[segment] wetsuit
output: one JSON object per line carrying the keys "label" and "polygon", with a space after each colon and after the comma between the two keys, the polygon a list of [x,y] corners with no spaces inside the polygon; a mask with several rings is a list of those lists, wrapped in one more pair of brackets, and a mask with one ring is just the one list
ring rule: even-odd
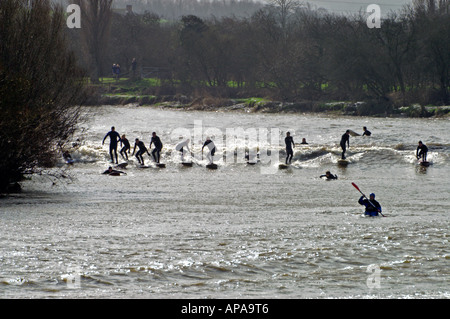
{"label": "wetsuit", "polygon": [[213,157],[215,153],[215,144],[211,141],[213,140],[206,140],[202,147],[202,151],[205,146],[209,146],[208,147],[210,151],[207,155],[208,161],[209,159],[210,165],[213,161]]}
{"label": "wetsuit", "polygon": [[131,147],[129,142],[128,139],[124,138],[125,139],[121,139],[121,146],[123,142],[123,146],[121,150],[120,149],[120,153],[124,159],[128,160],[127,151],[130,152],[130,149]]}
{"label": "wetsuit", "polygon": [[320,178],[325,177],[328,179],[334,179],[332,180],[337,179],[338,179],[337,175],[333,175],[333,174],[328,175],[324,174],[326,175],[321,175]]}
{"label": "wetsuit", "polygon": [[362,135],[365,136],[371,136],[371,132],[370,131],[366,129],[366,131],[365,129]]}
{"label": "wetsuit", "polygon": [[176,145],[175,149],[181,153],[181,159],[183,162],[184,158],[184,147],[186,147],[189,153],[190,149],[189,148],[189,140],[186,140]]}
{"label": "wetsuit", "polygon": [[378,216],[378,212],[380,212],[382,211],[381,206],[376,200],[372,200],[364,199],[364,196],[361,196],[358,202],[360,204],[366,207],[365,214],[365,215],[372,216]]}
{"label": "wetsuit", "polygon": [[116,131],[111,130],[111,131],[106,134],[104,138],[102,143],[104,143],[105,140],[109,135],[110,139],[110,152],[111,162],[114,162],[113,153],[113,151],[116,159],[116,164],[118,163],[117,148],[118,142],[122,141],[121,140],[119,133]]}
{"label": "wetsuit", "polygon": [[418,146],[416,151],[416,155],[418,159],[423,158],[423,161],[427,161],[426,160],[428,149],[428,147],[424,144]]}
{"label": "wetsuit", "polygon": [[293,155],[293,151],[292,146],[293,144],[295,148],[295,145],[292,136],[288,136],[285,138],[286,150],[286,164],[291,163],[291,162]]}
{"label": "wetsuit", "polygon": [[147,152],[147,148],[146,148],[144,143],[142,141],[140,141],[136,143],[135,144],[133,152],[134,155],[135,151],[137,146],[139,149],[137,153],[136,154],[136,158],[137,158],[139,163],[143,165],[144,164],[144,160],[142,156],[142,154],[146,153]]}
{"label": "wetsuit", "polygon": [[343,151],[342,152],[342,159],[345,159],[346,145],[347,144],[349,148],[349,139],[350,135],[348,133],[344,133],[342,136],[340,143],[340,145]]}
{"label": "wetsuit", "polygon": [[149,145],[150,149],[152,144],[153,143],[155,147],[153,151],[152,150],[152,155],[156,163],[159,163],[160,161],[160,153],[162,149],[163,145],[159,137],[158,136],[154,136],[151,138],[150,147]]}
{"label": "wetsuit", "polygon": [[123,172],[122,171],[114,170],[113,170],[107,170],[102,173],[103,174],[114,175],[127,174]]}

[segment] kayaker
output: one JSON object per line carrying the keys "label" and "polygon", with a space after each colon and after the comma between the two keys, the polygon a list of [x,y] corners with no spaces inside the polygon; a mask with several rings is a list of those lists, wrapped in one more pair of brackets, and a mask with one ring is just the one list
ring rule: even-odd
{"label": "kayaker", "polygon": [[369,195],[369,199],[365,198],[365,196],[361,196],[358,202],[360,204],[366,207],[365,214],[365,215],[372,216],[378,216],[378,213],[381,213],[382,211],[381,205],[375,199],[375,195],[376,194],[372,193]]}

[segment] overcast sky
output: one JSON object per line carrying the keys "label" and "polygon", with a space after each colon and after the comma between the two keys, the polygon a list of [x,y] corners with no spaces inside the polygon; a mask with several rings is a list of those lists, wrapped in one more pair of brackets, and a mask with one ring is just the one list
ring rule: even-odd
{"label": "overcast sky", "polygon": [[403,6],[407,4],[411,4],[414,0],[304,0],[304,2],[309,2],[309,3],[326,9],[332,12],[339,13],[357,13],[361,10],[365,11],[369,4],[377,4],[381,7],[382,14],[388,13],[390,11],[396,11],[400,10]]}

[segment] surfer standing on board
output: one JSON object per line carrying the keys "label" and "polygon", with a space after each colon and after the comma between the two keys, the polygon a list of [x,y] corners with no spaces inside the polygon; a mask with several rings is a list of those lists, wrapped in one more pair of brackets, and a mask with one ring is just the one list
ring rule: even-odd
{"label": "surfer standing on board", "polygon": [[159,164],[160,162],[160,153],[162,149],[163,145],[160,139],[156,134],[156,132],[153,132],[149,148],[151,149],[151,145],[154,144],[155,148],[153,149],[152,154],[153,157],[155,162]]}
{"label": "surfer standing on board", "polygon": [[350,134],[349,136],[350,131],[348,129],[342,136],[340,143],[340,145],[343,151],[342,152],[342,159],[346,159],[345,155],[346,149],[346,144],[347,144],[349,148],[349,140]]}
{"label": "surfer standing on board", "polygon": [[381,206],[375,199],[375,195],[376,194],[372,193],[369,195],[370,199],[364,199],[365,197],[364,195],[360,197],[358,203],[366,207],[365,214],[365,215],[372,216],[378,216],[378,213],[382,211]]}
{"label": "surfer standing on board", "polygon": [[116,159],[116,164],[118,164],[117,146],[118,144],[121,140],[120,134],[119,133],[115,131],[115,127],[113,126],[110,131],[106,134],[102,142],[102,145],[104,145],[105,140],[109,135],[110,139],[110,152],[111,162],[114,163],[113,153],[113,151]]}
{"label": "surfer standing on board", "polygon": [[147,152],[148,154],[147,148],[146,148],[144,143],[137,138],[135,140],[135,144],[134,149],[132,155],[134,155],[137,146],[139,149],[137,153],[136,152],[136,157],[138,160],[139,164],[144,165],[144,160],[142,156],[142,154],[146,153]]}
{"label": "surfer standing on board", "polygon": [[428,150],[428,147],[420,141],[419,140],[418,145],[416,152],[416,155],[417,159],[423,158],[422,159],[425,163],[426,161],[427,154]]}
{"label": "surfer standing on board", "polygon": [[213,159],[215,152],[215,145],[213,141],[208,137],[207,138],[205,142],[202,147],[202,153],[203,155],[203,150],[205,146],[207,146],[209,150],[209,152],[206,156],[209,161],[209,164],[211,164],[213,163]]}
{"label": "surfer standing on board", "polygon": [[181,160],[183,163],[184,159],[184,148],[186,148],[189,153],[190,151],[189,147],[190,139],[187,139],[180,142],[180,143],[176,145],[175,149],[181,153]]}
{"label": "surfer standing on board", "polygon": [[129,154],[130,152],[130,144],[128,140],[125,135],[124,133],[121,138],[121,146],[123,145],[122,149],[120,151],[121,156],[128,161],[128,159],[127,150]]}
{"label": "surfer standing on board", "polygon": [[293,151],[292,146],[295,147],[295,144],[291,135],[290,137],[290,132],[287,132],[286,135],[285,139],[286,149],[286,164],[291,163],[293,155]]}

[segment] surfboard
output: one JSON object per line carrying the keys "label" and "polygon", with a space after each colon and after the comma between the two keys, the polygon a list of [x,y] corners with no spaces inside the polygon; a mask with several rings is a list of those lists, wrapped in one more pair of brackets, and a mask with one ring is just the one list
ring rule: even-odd
{"label": "surfboard", "polygon": [[165,168],[166,166],[167,165],[162,163],[158,163],[157,162],[156,167],[161,168]]}
{"label": "surfboard", "polygon": [[119,176],[122,174],[118,172],[111,172],[113,173],[109,173],[108,175],[113,176]]}
{"label": "surfboard", "polygon": [[347,166],[349,163],[350,162],[346,159],[339,159],[337,163],[339,164],[337,165],[343,166]]}
{"label": "surfboard", "polygon": [[117,165],[116,164],[115,168],[126,168],[128,165],[128,163],[121,163]]}
{"label": "surfboard", "polygon": [[419,161],[419,165],[426,167],[430,166],[430,162],[426,161]]}
{"label": "surfboard", "polygon": [[279,169],[285,169],[289,168],[289,165],[285,164],[279,164],[278,168],[279,166]]}
{"label": "surfboard", "polygon": [[360,136],[360,134],[353,131],[354,130],[349,130],[349,134],[352,136]]}
{"label": "surfboard", "polygon": [[216,164],[208,164],[207,163],[206,168],[211,169],[217,169],[218,167],[218,165]]}
{"label": "surfboard", "polygon": [[193,165],[193,163],[191,162],[182,162],[181,164],[186,167],[192,167]]}
{"label": "surfboard", "polygon": [[258,163],[254,162],[247,162],[247,165],[255,165]]}

